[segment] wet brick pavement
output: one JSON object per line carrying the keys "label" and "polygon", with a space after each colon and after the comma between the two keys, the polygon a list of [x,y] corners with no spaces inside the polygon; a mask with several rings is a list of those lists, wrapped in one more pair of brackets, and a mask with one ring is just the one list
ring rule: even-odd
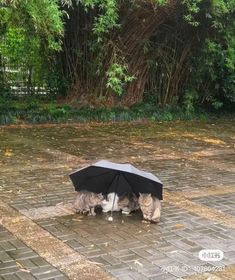
{"label": "wet brick pavement", "polygon": [[69,279],[58,270],[52,266],[30,248],[26,246],[23,242],[19,240],[8,231],[0,226],[0,280],[20,280],[47,279],[63,280]]}
{"label": "wet brick pavement", "polygon": [[[106,222],[104,214],[99,214],[95,217],[89,217],[83,218],[71,216],[62,217],[37,221],[42,227],[54,235],[91,260],[98,263],[114,275],[121,279],[125,276],[135,279],[175,279],[195,273],[195,272],[202,264],[198,257],[198,252],[203,249],[212,248],[221,249],[224,253],[224,260],[216,264],[222,266],[235,263],[235,230],[223,227],[223,229],[213,222],[166,203],[163,203],[162,220],[158,225],[141,223],[141,213],[133,213],[132,216],[124,217],[118,213],[114,217],[114,223]],[[171,273],[167,273],[168,266],[178,266],[180,271],[175,271]],[[216,263],[203,262],[203,265],[210,267]]]}
{"label": "wet brick pavement", "polygon": [[223,195],[206,197],[199,198],[193,198],[192,201],[205,205],[209,207],[214,208],[222,212],[235,216],[235,194],[231,193]]}
{"label": "wet brick pavement", "polygon": [[[132,163],[139,167],[155,173],[164,183],[164,190],[179,196],[197,190],[197,196],[188,200],[225,214],[225,218],[235,217],[235,204],[234,141],[235,129],[230,121],[223,123],[196,122],[152,124],[83,125],[18,127],[14,128],[8,127],[0,127],[0,200],[18,210],[36,210],[42,207],[50,207],[62,203],[73,202],[74,190],[68,178],[70,172],[94,161],[104,158],[115,161]],[[227,267],[235,264],[235,229],[225,226],[222,220],[213,221],[189,209],[183,209],[163,201],[161,222],[157,225],[141,223],[142,217],[140,212],[134,213],[130,216],[124,217],[119,213],[115,213],[114,222],[109,224],[105,215],[99,212],[96,217],[82,217],[76,214],[59,216],[51,214],[49,218],[34,221],[48,232],[116,277],[121,280],[170,279],[184,278],[196,273],[203,273],[203,268]],[[4,228],[0,226],[0,279],[68,279],[63,274]],[[224,258],[219,262],[203,262],[198,259],[198,252],[202,249],[221,249],[224,253]],[[222,194],[213,194],[213,187],[221,188]],[[211,191],[210,196],[206,191]]]}

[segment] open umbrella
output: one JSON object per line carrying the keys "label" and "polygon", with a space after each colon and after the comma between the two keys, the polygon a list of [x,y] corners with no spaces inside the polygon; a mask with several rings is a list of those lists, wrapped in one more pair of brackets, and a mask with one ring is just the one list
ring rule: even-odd
{"label": "open umbrella", "polygon": [[122,164],[110,162],[111,161],[101,160],[91,165],[75,171],[75,172],[68,174],[74,186],[76,191],[86,190],[91,192],[107,194],[113,192],[117,193],[120,196],[126,194],[135,193],[138,198],[139,193],[150,193],[156,197],[161,200],[163,199],[162,194],[162,184],[160,180],[155,176],[151,173],[140,170],[136,168],[130,164]]}

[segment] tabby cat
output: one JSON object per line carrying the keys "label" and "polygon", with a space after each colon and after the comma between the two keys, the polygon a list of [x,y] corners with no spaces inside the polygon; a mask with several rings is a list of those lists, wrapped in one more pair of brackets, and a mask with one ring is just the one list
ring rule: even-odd
{"label": "tabby cat", "polygon": [[138,199],[140,207],[142,211],[144,219],[150,221],[154,222],[158,222],[160,221],[161,209],[161,203],[159,199],[152,195],[148,193],[140,193],[139,199]]}
{"label": "tabby cat", "polygon": [[126,195],[122,197],[119,198],[118,205],[122,211],[123,214],[130,214],[130,212],[134,211],[139,209],[139,205],[137,197],[133,194],[129,197]]}
{"label": "tabby cat", "polygon": [[99,194],[87,191],[78,191],[74,202],[74,208],[76,212],[84,214],[87,213],[90,215],[94,216],[96,215],[95,211],[95,207],[101,205],[101,203],[103,199],[103,197],[102,193],[99,193]]}

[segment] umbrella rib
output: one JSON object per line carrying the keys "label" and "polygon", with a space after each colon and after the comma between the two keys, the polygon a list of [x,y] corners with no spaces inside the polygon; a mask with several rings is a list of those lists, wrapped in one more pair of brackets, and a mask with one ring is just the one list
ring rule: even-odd
{"label": "umbrella rib", "polygon": [[120,172],[118,172],[115,176],[114,178],[111,183],[112,185],[112,182],[113,182],[115,178],[117,178],[117,182],[115,188],[115,192],[112,206],[111,213],[111,218],[113,215],[113,210],[116,197],[117,193],[117,189],[120,175]]}
{"label": "umbrella rib", "polygon": [[[126,180],[131,187],[131,185],[129,181],[126,177],[124,173],[122,173],[123,176]],[[146,180],[150,180],[151,182],[151,179],[145,178]],[[153,193],[151,192],[150,192],[151,194]],[[135,173],[134,175],[136,175]],[[142,178],[144,178],[143,176]],[[138,176],[138,175],[137,174],[137,176]],[[140,175],[140,177],[141,177],[141,176]]]}
{"label": "umbrella rib", "polygon": [[109,183],[107,188],[106,189],[106,193],[108,193],[108,190],[110,186],[111,186],[113,182],[119,174],[118,173],[116,174],[115,175],[112,179],[110,183]]}
{"label": "umbrella rib", "polygon": [[132,185],[126,177],[124,172],[123,174],[122,172],[122,175],[127,182],[132,189],[131,185],[132,187]]}

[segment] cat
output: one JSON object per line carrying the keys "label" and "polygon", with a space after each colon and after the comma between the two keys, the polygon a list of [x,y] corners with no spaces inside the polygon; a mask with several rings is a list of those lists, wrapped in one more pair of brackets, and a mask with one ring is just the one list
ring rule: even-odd
{"label": "cat", "polygon": [[114,192],[107,194],[107,199],[104,199],[101,204],[102,208],[103,208],[103,212],[116,211],[122,211],[123,214],[128,214],[132,211],[139,209],[138,200],[137,198],[133,193],[129,198],[128,195],[123,195],[125,196],[119,197],[117,193],[116,195]]}
{"label": "cat", "polygon": [[140,195],[138,200],[139,202],[140,208],[142,211],[144,219],[149,221],[156,222],[160,222],[161,210],[161,203],[159,199],[152,195],[148,193],[139,193],[139,195]]}
{"label": "cat", "polygon": [[96,215],[95,211],[95,207],[101,205],[102,199],[103,201],[103,197],[102,193],[97,194],[97,193],[86,191],[78,191],[73,205],[76,212],[84,214],[87,213],[90,215],[94,216]]}
{"label": "cat", "polygon": [[135,194],[130,195],[132,196],[125,195],[119,198],[118,205],[122,211],[122,214],[129,214],[133,211],[135,211],[139,209],[139,205],[137,197],[136,198]]}
{"label": "cat", "polygon": [[118,205],[119,198],[118,195],[113,192],[107,195],[107,199],[103,199],[101,203],[101,206],[103,210],[101,211],[105,213],[111,211],[119,211],[121,210],[119,206]]}

